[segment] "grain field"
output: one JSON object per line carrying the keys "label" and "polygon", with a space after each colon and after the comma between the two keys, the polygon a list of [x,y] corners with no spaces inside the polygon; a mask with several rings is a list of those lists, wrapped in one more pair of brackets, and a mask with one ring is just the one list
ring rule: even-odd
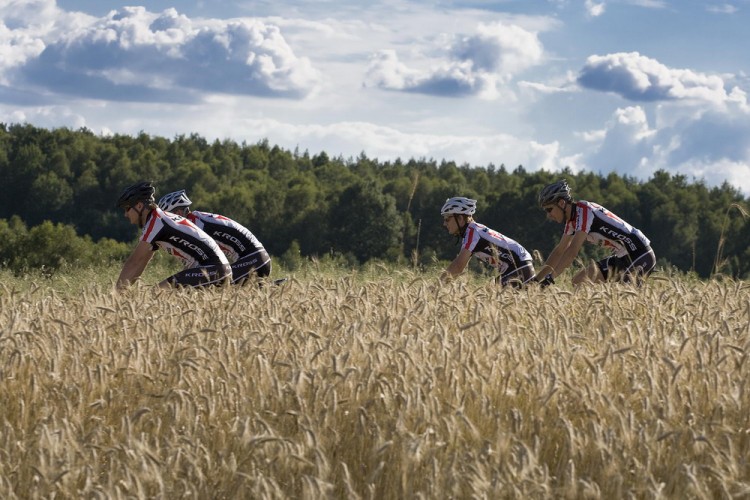
{"label": "grain field", "polygon": [[22,290],[0,285],[0,496],[4,498],[355,498],[370,499],[441,498],[744,498],[750,497],[750,363],[750,285],[742,282],[654,278],[640,290],[608,284],[578,291],[562,286],[516,292],[462,281],[439,287],[435,280],[401,274],[369,280],[320,274],[261,289],[161,292],[143,286],[119,295],[95,284],[75,294],[60,294],[41,285]]}

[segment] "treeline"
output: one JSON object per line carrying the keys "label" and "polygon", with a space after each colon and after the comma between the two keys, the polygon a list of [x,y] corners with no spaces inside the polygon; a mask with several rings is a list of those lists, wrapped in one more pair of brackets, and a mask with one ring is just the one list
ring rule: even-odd
{"label": "treeline", "polygon": [[[558,241],[562,228],[546,221],[535,200],[541,186],[565,176],[571,185],[576,198],[599,202],[642,230],[651,240],[660,265],[670,265],[706,277],[714,273],[718,260],[722,274],[743,278],[750,276],[750,224],[746,224],[743,208],[747,201],[738,190],[726,184],[715,188],[661,171],[645,182],[613,174],[529,171],[520,166],[509,171],[504,165],[473,166],[423,159],[380,161],[362,155],[351,159],[282,149],[263,140],[249,145],[229,140],[209,142],[197,135],[162,138],[146,134],[99,136],[86,129],[44,129],[29,125],[1,124],[0,129],[0,179],[4,188],[0,201],[0,234],[0,264],[16,267],[33,267],[41,260],[32,255],[41,248],[64,255],[65,240],[81,242],[81,248],[69,249],[64,261],[72,261],[78,253],[100,259],[104,253],[120,258],[124,243],[133,242],[136,231],[113,205],[124,187],[140,180],[154,180],[159,195],[186,188],[195,208],[225,214],[248,226],[275,256],[299,252],[304,256],[334,255],[353,264],[374,259],[419,265],[456,256],[455,239],[446,234],[438,211],[447,197],[461,195],[479,199],[476,219],[521,242],[527,249],[546,255]],[[29,236],[35,229],[51,241],[14,245],[13,234]]]}

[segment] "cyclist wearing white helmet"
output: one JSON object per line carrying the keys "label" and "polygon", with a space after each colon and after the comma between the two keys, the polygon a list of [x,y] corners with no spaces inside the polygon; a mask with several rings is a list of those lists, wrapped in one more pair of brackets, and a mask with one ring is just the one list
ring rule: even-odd
{"label": "cyclist wearing white helmet", "polygon": [[186,194],[185,189],[164,195],[158,202],[159,207],[166,212],[171,212],[185,217],[207,233],[216,241],[231,263],[234,284],[244,284],[249,282],[248,278],[252,272],[259,278],[265,278],[271,274],[271,259],[264,247],[248,228],[229,218],[221,215],[198,211],[191,211],[189,207],[192,203]]}
{"label": "cyclist wearing white helmet", "polygon": [[574,261],[585,241],[614,250],[613,254],[579,271],[573,278],[573,284],[578,285],[586,281],[594,282],[615,281],[640,283],[642,278],[648,276],[655,266],[655,257],[648,238],[641,232],[602,206],[592,202],[572,199],[570,187],[564,179],[543,187],[538,197],[539,205],[546,213],[547,219],[564,224],[564,230],[560,241],[551,253],[535,278],[544,286],[554,283],[554,278],[558,276]]}
{"label": "cyclist wearing white helmet", "polygon": [[162,281],[159,287],[187,286],[194,287],[223,284],[230,281],[232,276],[229,262],[215,241],[198,227],[182,217],[162,211],[154,202],[154,187],[148,182],[140,182],[125,189],[117,202],[117,206],[124,211],[124,215],[130,222],[142,229],[142,234],[137,245],[124,264],[116,284],[117,289],[124,289],[139,278],[159,247],[183,261],[184,270]]}
{"label": "cyclist wearing white helmet", "polygon": [[477,222],[473,218],[476,208],[477,201],[464,197],[455,197],[447,199],[440,212],[443,217],[443,224],[449,233],[461,238],[461,249],[458,254],[441,276],[443,281],[462,274],[472,255],[498,270],[500,274],[500,281],[503,286],[510,284],[515,287],[519,287],[533,278],[534,270],[531,255],[524,247],[514,240]]}

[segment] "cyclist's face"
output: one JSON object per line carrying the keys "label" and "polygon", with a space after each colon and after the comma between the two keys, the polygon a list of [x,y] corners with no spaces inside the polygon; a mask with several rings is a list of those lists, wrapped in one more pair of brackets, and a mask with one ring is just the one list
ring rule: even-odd
{"label": "cyclist's face", "polygon": [[564,210],[560,206],[560,200],[557,201],[559,202],[543,206],[543,210],[547,213],[546,214],[547,219],[556,222],[561,223],[564,219]]}
{"label": "cyclist's face", "polygon": [[136,224],[136,226],[139,222],[139,218],[140,214],[137,210],[137,204],[136,207],[128,207],[128,208],[124,210],[124,216],[128,219],[131,224]]}
{"label": "cyclist's face", "polygon": [[459,234],[458,220],[458,216],[450,214],[443,217],[443,225],[449,233],[449,234],[454,235]]}

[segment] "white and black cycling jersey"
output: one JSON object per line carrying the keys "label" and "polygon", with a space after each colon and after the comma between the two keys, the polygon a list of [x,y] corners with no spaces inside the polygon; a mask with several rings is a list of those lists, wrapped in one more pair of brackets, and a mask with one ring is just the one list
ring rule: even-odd
{"label": "white and black cycling jersey", "polygon": [[152,210],[143,229],[141,240],[151,244],[154,250],[161,248],[182,261],[185,269],[215,265],[229,264],[227,258],[213,239],[202,230],[190,221],[178,215],[164,211],[157,207]]}
{"label": "white and black cycling jersey", "polygon": [[263,251],[264,247],[251,231],[242,225],[231,219],[222,215],[198,211],[191,211],[186,217],[213,238],[228,258],[230,262],[234,262],[243,257]]}
{"label": "white and black cycling jersey", "polygon": [[611,249],[619,257],[627,255],[634,257],[650,250],[650,240],[639,230],[635,228],[602,206],[592,202],[579,200],[573,205],[572,219],[567,222],[564,229],[565,234],[572,235],[583,230],[587,235],[586,241],[601,246]]}
{"label": "white and black cycling jersey", "polygon": [[469,250],[478,259],[499,270],[501,276],[508,271],[529,265],[532,260],[532,256],[521,244],[482,224],[472,221],[467,225],[462,242],[462,248]]}

